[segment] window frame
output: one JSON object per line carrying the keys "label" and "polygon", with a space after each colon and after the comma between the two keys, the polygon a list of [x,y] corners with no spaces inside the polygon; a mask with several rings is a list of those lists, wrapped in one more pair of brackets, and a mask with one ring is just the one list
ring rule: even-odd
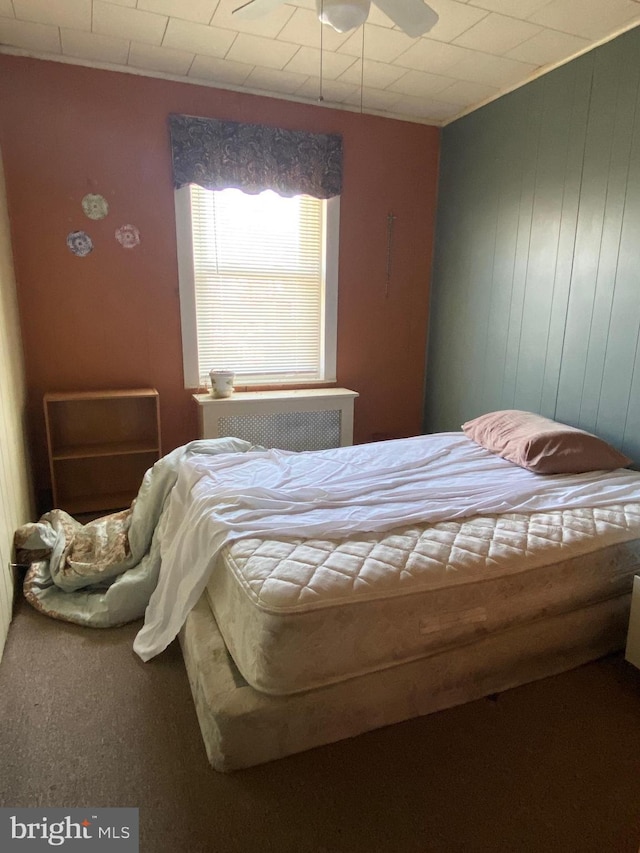
{"label": "window frame", "polygon": [[[174,190],[180,309],[184,382],[187,389],[202,388],[202,377],[199,371],[193,242],[190,184]],[[305,379],[302,384],[311,385],[336,381],[337,357],[337,316],[340,210],[340,196],[323,200],[323,248],[322,266],[323,276],[321,322],[321,355],[320,374],[317,378]],[[266,375],[264,379],[250,381],[251,387],[300,384],[295,378],[288,380]]]}

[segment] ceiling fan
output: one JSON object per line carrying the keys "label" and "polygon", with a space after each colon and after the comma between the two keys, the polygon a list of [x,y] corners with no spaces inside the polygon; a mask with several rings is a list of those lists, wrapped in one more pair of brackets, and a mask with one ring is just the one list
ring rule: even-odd
{"label": "ceiling fan", "polygon": [[[421,0],[316,0],[316,8],[319,20],[324,24],[328,24],[338,32],[343,33],[358,27],[367,20],[371,1],[404,32],[411,37],[418,37],[432,29],[439,19],[438,14]],[[287,0],[249,0],[232,12],[247,19],[261,17]]]}

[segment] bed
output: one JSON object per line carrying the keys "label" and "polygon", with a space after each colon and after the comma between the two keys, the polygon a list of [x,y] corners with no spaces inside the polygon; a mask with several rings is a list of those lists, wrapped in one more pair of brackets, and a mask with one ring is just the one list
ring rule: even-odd
{"label": "bed", "polygon": [[[210,763],[220,771],[240,769],[484,696],[569,669],[624,646],[633,580],[640,564],[640,474],[622,467],[631,461],[594,436],[557,425],[533,424],[520,413],[509,413],[509,430],[466,427],[465,431],[310,454],[265,454],[207,464],[192,462],[172,493],[170,506],[161,523],[166,586],[160,582],[135,649],[143,659],[154,656],[177,630]],[[169,600],[183,603],[168,635],[158,638],[152,623]],[[418,469],[424,455],[436,479],[425,481]],[[458,451],[465,457],[462,470],[451,466]],[[293,478],[291,465],[303,466],[305,476]]]}
{"label": "bed", "polygon": [[16,553],[30,564],[23,588],[30,603],[51,617],[104,628],[145,616],[133,647],[145,662],[159,654],[179,635],[208,757],[218,771],[240,769],[494,693],[568,669],[624,647],[634,575],[640,567],[640,473],[629,469],[631,460],[600,438],[530,413],[509,410],[481,416],[458,431],[308,453],[266,450],[232,438],[192,442],[167,454],[150,469],[130,510],[82,525],[59,509],[16,531]]}

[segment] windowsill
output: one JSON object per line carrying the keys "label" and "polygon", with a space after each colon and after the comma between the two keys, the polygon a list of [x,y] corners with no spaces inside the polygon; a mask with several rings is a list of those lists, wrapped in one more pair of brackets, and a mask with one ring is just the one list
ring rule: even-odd
{"label": "windowsill", "polygon": [[267,389],[263,387],[258,389],[246,390],[237,389],[227,398],[216,398],[207,390],[194,393],[193,397],[198,404],[202,405],[234,402],[239,403],[250,403],[263,401],[286,400],[292,401],[329,399],[336,398],[354,398],[360,396],[356,391],[342,387],[331,386],[322,388],[316,387]]}
{"label": "windowsill", "polygon": [[[244,385],[239,383],[234,384],[234,391],[237,392],[281,391],[294,390],[303,390],[319,388],[327,388],[338,387],[337,380],[308,380],[303,382],[279,383],[265,383],[261,384],[253,383]],[[209,386],[200,386],[197,388],[187,388],[186,390],[194,394],[209,394]]]}

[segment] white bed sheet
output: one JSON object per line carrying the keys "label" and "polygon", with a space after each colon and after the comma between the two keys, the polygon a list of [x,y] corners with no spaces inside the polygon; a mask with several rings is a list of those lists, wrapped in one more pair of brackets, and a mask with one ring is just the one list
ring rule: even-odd
{"label": "white bed sheet", "polygon": [[535,475],[490,453],[460,433],[441,433],[433,435],[308,453],[274,451],[225,454],[211,458],[195,457],[185,464],[172,491],[159,528],[162,559],[159,581],[148,606],[144,625],[135,640],[134,649],[144,661],[161,652],[177,634],[190,611],[202,594],[220,549],[227,542],[249,537],[291,536],[340,538],[362,532],[385,531],[404,524],[437,521],[480,515],[604,506],[640,501],[640,474],[626,469],[575,475]]}

